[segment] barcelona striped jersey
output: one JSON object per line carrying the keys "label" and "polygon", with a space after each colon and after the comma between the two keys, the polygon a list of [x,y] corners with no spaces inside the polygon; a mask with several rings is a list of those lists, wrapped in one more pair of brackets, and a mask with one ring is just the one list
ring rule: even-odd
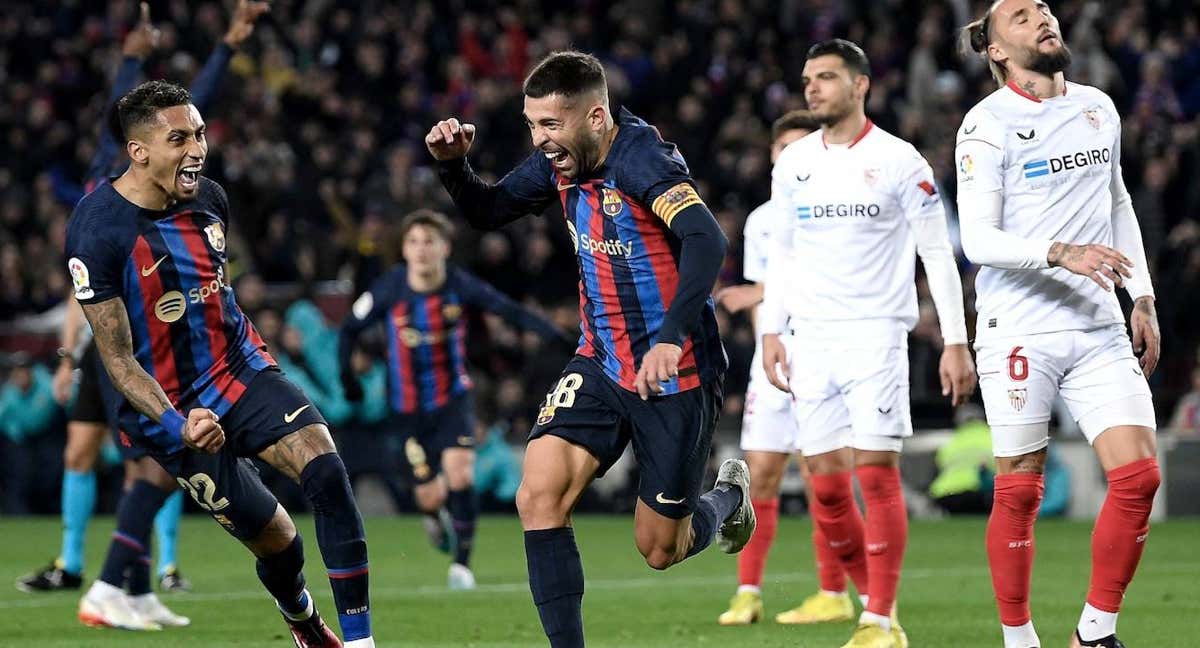
{"label": "barcelona striped jersey", "polygon": [[[618,132],[600,169],[590,176],[573,179],[560,178],[542,152],[537,150],[506,178],[515,194],[528,197],[531,209],[541,206],[545,196],[557,194],[576,249],[579,271],[581,333],[577,353],[598,362],[607,376],[626,390],[635,391],[635,378],[643,356],[659,341],[658,334],[679,286],[680,238],[669,229],[673,217],[699,201],[685,160],[674,145],[662,139],[657,129],[622,108],[617,114]],[[718,332],[713,301],[708,298],[697,321],[690,324],[683,341],[678,376],[662,384],[664,396],[691,389],[722,375],[728,365]]]}
{"label": "barcelona striped jersey", "polygon": [[374,282],[370,289],[356,300],[341,332],[340,351],[343,367],[348,363],[354,340],[364,329],[379,322],[384,324],[386,341],[388,372],[388,399],[393,411],[402,414],[433,411],[448,404],[453,398],[466,392],[473,386],[466,365],[467,310],[471,309],[494,313],[519,329],[534,331],[547,340],[558,340],[562,334],[555,325],[517,303],[482,280],[455,266],[448,267],[446,281],[432,292],[419,292],[411,288],[407,278],[408,266],[402,263],[394,267]]}
{"label": "barcelona striped jersey", "polygon": [[[129,318],[134,355],[142,368],[158,382],[175,408],[183,412],[196,407],[208,408],[220,416],[231,410],[257,372],[276,365],[259,334],[237,304],[225,277],[226,251],[225,233],[230,219],[225,191],[216,183],[201,176],[197,198],[160,211],[146,210],[124,199],[110,183],[103,183],[79,202],[68,224],[66,251],[76,299],[83,304],[94,304],[121,297]],[[123,430],[136,431],[144,445],[168,453],[182,448],[181,439],[171,437],[164,428],[122,401],[120,412]]]}

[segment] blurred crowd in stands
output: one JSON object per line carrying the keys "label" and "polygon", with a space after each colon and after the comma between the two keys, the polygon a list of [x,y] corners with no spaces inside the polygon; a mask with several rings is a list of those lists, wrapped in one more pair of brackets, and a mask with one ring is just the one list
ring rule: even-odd
{"label": "blurred crowd in stands", "polygon": [[[482,2],[279,0],[234,55],[207,119],[210,151],[205,173],[228,189],[234,219],[228,234],[237,296],[286,370],[334,424],[370,427],[382,418],[382,397],[355,408],[339,398],[333,331],[352,297],[399,257],[394,226],[404,214],[421,207],[450,210],[421,139],[436,120],[453,115],[479,126],[472,164],[483,173],[501,174],[530,152],[519,86],[529,66],[547,52],[574,47],[595,53],[606,62],[613,100],[658,126],[664,137],[677,143],[732,244],[722,283],[740,282],[740,233],[746,214],[769,196],[768,136],[771,120],[803,104],[799,75],[808,45],[837,35],[859,42],[870,57],[873,75],[867,113],[878,125],[915,143],[935,168],[955,236],[953,134],[967,108],[996,88],[981,61],[959,56],[958,29],[983,10],[986,4],[964,0],[660,0]],[[122,40],[138,21],[136,2],[7,2],[0,23],[0,349],[17,352],[30,331],[48,332],[69,285],[61,255],[64,227],[105,124],[106,98],[122,56]],[[1075,56],[1068,78],[1108,91],[1123,114],[1123,163],[1156,281],[1164,352],[1153,382],[1164,425],[1180,401],[1182,424],[1200,428],[1194,368],[1200,337],[1200,20],[1190,0],[1063,1],[1051,3]],[[577,325],[576,268],[569,236],[552,213],[489,234],[459,230],[454,259],[504,292],[549,313],[566,329]],[[559,358],[496,321],[480,320],[468,345],[476,371],[482,421],[513,442],[523,439],[532,409],[562,365]],[[142,64],[146,77],[190,81],[225,32],[230,7],[214,1],[164,0],[149,3],[162,39]],[[936,380],[941,340],[928,292],[921,286],[922,318],[911,338],[912,392],[917,425],[947,425],[951,419]],[[46,377],[37,362],[17,354],[0,399],[6,444],[24,445],[62,415],[34,415]],[[733,368],[728,384],[727,421],[737,421],[754,339],[746,319],[720,317]],[[974,269],[962,259],[969,314]]]}

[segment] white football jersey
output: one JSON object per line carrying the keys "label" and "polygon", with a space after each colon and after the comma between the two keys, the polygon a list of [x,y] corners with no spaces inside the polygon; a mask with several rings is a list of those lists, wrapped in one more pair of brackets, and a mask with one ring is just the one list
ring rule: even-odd
{"label": "white football jersey", "polygon": [[[772,238],[783,216],[777,205],[771,201],[767,201],[752,211],[748,216],[743,229],[743,276],[746,280],[761,284],[767,280],[768,256],[773,246]],[[761,337],[756,329],[755,342],[755,349],[750,368],[750,382],[748,389],[757,393],[758,400],[764,401],[770,409],[779,401],[787,400],[789,396],[769,383],[761,361]],[[762,303],[754,307],[756,327],[762,318]]]}
{"label": "white football jersey", "polygon": [[780,245],[769,257],[770,268],[764,303],[763,331],[781,330],[789,316],[800,337],[840,338],[870,346],[900,344],[919,318],[915,277],[918,230],[927,249],[938,248],[939,285],[947,285],[945,309],[939,301],[939,318],[947,343],[966,343],[961,291],[945,224],[945,214],[930,166],[913,146],[868,122],[864,130],[850,145],[826,145],[820,130],[785,147],[773,169],[772,201],[783,213],[776,235]]}
{"label": "white football jersey", "polygon": [[[1120,173],[1120,118],[1111,99],[1097,88],[1068,82],[1063,96],[1041,101],[1012,85],[1004,86],[984,99],[967,113],[957,135],[956,157],[959,194],[1002,192],[1001,231],[1032,240],[1049,240],[1073,244],[1099,244],[1113,247],[1113,203],[1110,185]],[[1058,331],[1091,329],[1125,321],[1115,293],[1101,289],[1093,280],[1062,268],[1014,269],[983,266],[976,278],[977,312],[976,339]]]}

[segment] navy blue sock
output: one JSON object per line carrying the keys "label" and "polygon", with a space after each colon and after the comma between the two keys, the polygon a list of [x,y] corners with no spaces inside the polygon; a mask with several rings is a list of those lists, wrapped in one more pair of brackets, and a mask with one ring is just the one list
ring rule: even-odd
{"label": "navy blue sock", "polygon": [[[117,512],[117,529],[112,533],[112,538],[99,579],[118,588],[123,588],[126,581],[126,571],[135,566],[141,558],[149,556],[149,539],[154,517],[168,494],[146,480],[137,480],[119,501]],[[148,566],[146,571],[148,583]]]}
{"label": "navy blue sock", "polygon": [[145,552],[130,564],[126,573],[126,588],[129,594],[135,596],[150,593],[151,589],[152,543],[153,533],[146,533]]}
{"label": "navy blue sock", "polygon": [[524,537],[531,593],[551,648],[582,648],[584,644],[582,613],[581,607],[584,590],[584,578],[582,565],[572,527],[561,527],[552,529],[525,531]]}
{"label": "navy blue sock", "polygon": [[293,618],[302,618],[308,609],[309,601],[305,593],[305,578],[303,573],[304,557],[302,538],[297,534],[288,546],[279,553],[257,558],[256,570],[261,581],[270,594],[274,597],[282,611]]}
{"label": "navy blue sock", "polygon": [[365,532],[344,465],[338,453],[328,453],[315,458],[306,465],[300,476],[301,486],[313,510],[318,544],[327,569],[344,640],[349,641],[371,637],[371,627],[368,584],[368,565]]}
{"label": "navy blue sock", "polygon": [[454,562],[468,567],[470,556],[472,550],[478,514],[478,507],[472,487],[461,490],[449,490],[446,505],[453,521],[453,527],[456,539],[456,544]]}
{"label": "navy blue sock", "polygon": [[727,519],[741,503],[742,493],[740,488],[726,484],[721,484],[701,496],[699,505],[692,515],[693,543],[687,554],[688,558],[707,548],[713,540],[719,525]]}

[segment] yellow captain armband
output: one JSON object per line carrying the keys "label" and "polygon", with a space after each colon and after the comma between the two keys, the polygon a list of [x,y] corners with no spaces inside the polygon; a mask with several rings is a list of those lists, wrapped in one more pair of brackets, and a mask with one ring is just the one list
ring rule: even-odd
{"label": "yellow captain armband", "polygon": [[704,204],[693,186],[686,182],[682,182],[665,191],[652,202],[652,211],[669,226],[676,215],[688,207],[699,204]]}

